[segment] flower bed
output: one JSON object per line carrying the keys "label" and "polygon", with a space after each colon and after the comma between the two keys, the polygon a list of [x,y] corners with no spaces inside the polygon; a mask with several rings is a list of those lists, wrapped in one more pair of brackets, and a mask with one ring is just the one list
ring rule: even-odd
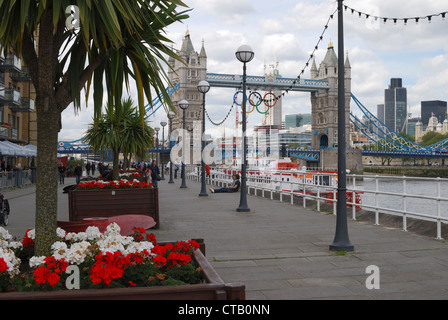
{"label": "flower bed", "polygon": [[131,181],[123,179],[119,181],[92,181],[82,182],[77,186],[76,190],[104,190],[113,189],[111,190],[120,189],[136,189],[151,188],[153,187],[152,183],[141,182],[141,181],[135,179]]}
{"label": "flower bed", "polygon": [[173,243],[158,244],[154,236],[137,227],[132,237],[121,236],[118,225],[112,223],[103,234],[94,227],[89,227],[86,232],[76,233],[67,233],[58,227],[57,233],[60,240],[52,245],[53,255],[46,257],[33,257],[33,230],[28,230],[22,242],[13,242],[5,229],[0,228],[0,293],[0,299],[136,299],[236,299],[244,299],[244,286],[240,284],[225,284],[208,263],[199,249],[199,242],[192,240]]}

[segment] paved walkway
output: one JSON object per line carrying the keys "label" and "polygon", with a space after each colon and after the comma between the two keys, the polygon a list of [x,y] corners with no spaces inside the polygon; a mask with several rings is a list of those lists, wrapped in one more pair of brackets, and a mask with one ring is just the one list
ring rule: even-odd
{"label": "paved walkway", "polygon": [[[180,189],[180,180],[176,179],[174,184],[168,184],[166,180],[160,182],[160,208],[161,228],[153,232],[159,240],[175,240],[195,238],[204,238],[206,245],[206,256],[225,282],[243,282],[246,286],[246,299],[288,300],[293,299],[448,299],[448,246],[446,242],[397,230],[349,220],[349,234],[356,251],[350,253],[338,254],[329,250],[329,245],[333,242],[336,221],[335,216],[304,209],[299,206],[253,196],[247,197],[251,213],[238,213],[239,194],[211,194],[207,197],[199,197],[200,183],[187,181],[188,189]],[[26,229],[33,220],[34,191],[32,187],[3,193],[10,199],[12,210],[10,221],[10,233],[19,232]],[[366,268],[372,265],[379,267],[379,289],[366,289],[366,280],[373,275],[366,272]],[[67,196],[60,188],[59,219],[68,220]]]}

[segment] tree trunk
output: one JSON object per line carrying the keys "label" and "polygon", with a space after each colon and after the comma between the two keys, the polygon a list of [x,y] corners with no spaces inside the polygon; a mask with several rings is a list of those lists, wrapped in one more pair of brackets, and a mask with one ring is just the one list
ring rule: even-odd
{"label": "tree trunk", "polygon": [[114,180],[118,180],[119,178],[119,171],[118,167],[119,159],[119,155],[120,151],[118,150],[114,150],[113,153],[113,178]]}
{"label": "tree trunk", "polygon": [[51,103],[52,98],[39,96],[38,95],[36,103],[38,138],[37,136],[37,143],[38,152],[37,163],[36,194],[36,239],[35,256],[50,255],[51,246],[56,240],[57,217],[58,183],[56,171],[58,133],[60,129],[60,118],[61,114],[56,105]]}

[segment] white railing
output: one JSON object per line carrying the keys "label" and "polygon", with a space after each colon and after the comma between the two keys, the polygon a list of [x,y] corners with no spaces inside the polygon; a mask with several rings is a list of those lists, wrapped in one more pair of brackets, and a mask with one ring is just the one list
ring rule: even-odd
{"label": "white railing", "polygon": [[[375,225],[379,225],[380,212],[402,217],[403,231],[407,231],[407,218],[411,218],[435,222],[437,227],[436,239],[442,239],[442,223],[448,223],[448,179],[436,178],[425,178],[364,175],[355,175],[347,174],[347,198],[348,214],[351,210],[352,219],[356,220],[357,210],[372,211],[375,215]],[[286,180],[291,176],[291,171],[278,171],[280,176],[275,181],[268,175],[258,174],[253,171],[247,170],[247,192],[254,195],[269,196],[272,201],[276,195],[282,203],[285,196],[289,196],[290,203],[294,205],[294,199],[301,199],[303,207],[306,208],[308,200],[316,201],[317,210],[321,211],[322,201],[333,205],[333,214],[337,214],[337,186],[326,185],[323,177],[327,177],[329,173],[313,173],[315,181],[308,181],[305,177],[297,181]],[[232,174],[240,171],[232,169],[221,170],[212,169],[211,175],[207,177],[207,183],[219,186],[228,186],[232,181]],[[187,166],[187,178],[200,182],[200,166]]]}

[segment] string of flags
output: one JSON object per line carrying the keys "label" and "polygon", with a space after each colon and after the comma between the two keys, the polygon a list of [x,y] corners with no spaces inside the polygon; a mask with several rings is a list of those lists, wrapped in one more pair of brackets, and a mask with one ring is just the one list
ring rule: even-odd
{"label": "string of flags", "polygon": [[386,23],[389,21],[393,21],[396,26],[398,21],[402,21],[406,26],[408,22],[414,21],[417,25],[421,20],[428,20],[429,23],[431,23],[434,17],[441,17],[444,21],[448,15],[448,11],[432,14],[424,16],[404,17],[387,17],[374,15],[357,10],[346,5],[344,5],[344,10],[346,11],[350,10],[353,15],[357,14],[361,19],[363,16],[367,19],[373,18],[376,21],[380,20]]}

